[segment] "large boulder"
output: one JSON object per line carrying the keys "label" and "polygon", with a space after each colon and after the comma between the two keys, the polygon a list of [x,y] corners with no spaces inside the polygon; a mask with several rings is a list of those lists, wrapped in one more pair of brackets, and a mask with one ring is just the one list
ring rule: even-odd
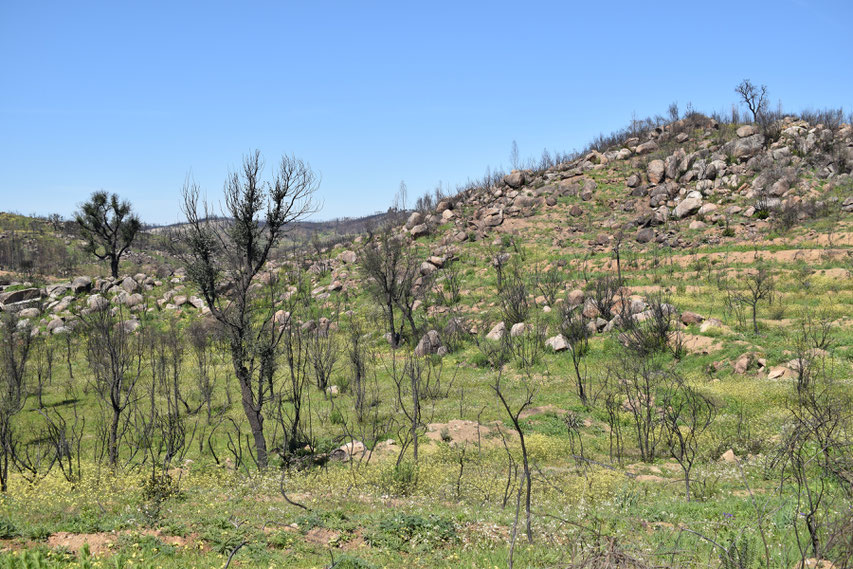
{"label": "large boulder", "polygon": [[120,286],[129,293],[133,293],[139,288],[139,284],[131,277],[127,277],[123,279]]}
{"label": "large boulder", "polygon": [[330,459],[343,462],[347,462],[355,459],[357,460],[369,455],[369,452],[364,444],[360,441],[352,441],[341,446],[331,452],[329,456]]}
{"label": "large boulder", "polygon": [[753,352],[747,352],[737,358],[733,365],[733,370],[735,374],[745,374],[750,370],[756,368],[762,369],[766,366],[766,361]]}
{"label": "large boulder", "polygon": [[90,291],[93,287],[93,283],[91,278],[87,276],[80,276],[72,280],[71,287],[72,292],[77,293],[86,293]]}
{"label": "large boulder", "polygon": [[647,243],[651,241],[655,238],[655,233],[653,229],[649,228],[643,228],[638,231],[635,238],[638,243]]}
{"label": "large boulder", "polygon": [[415,226],[411,228],[410,233],[412,237],[416,239],[429,234],[429,228],[426,224],[422,224],[415,225]]}
{"label": "large boulder", "polygon": [[409,217],[405,225],[406,229],[410,230],[414,228],[414,227],[423,223],[424,219],[423,215],[419,212],[413,212]]}
{"label": "large boulder", "polygon": [[631,188],[635,188],[641,184],[641,179],[638,174],[634,173],[629,176],[626,180],[627,187]]}
{"label": "large boulder", "polygon": [[689,311],[684,311],[681,315],[681,322],[686,325],[695,324],[700,324],[704,321],[704,317],[696,313]]}
{"label": "large boulder", "polygon": [[503,178],[504,182],[510,187],[516,189],[522,187],[526,181],[525,177],[524,172],[517,170],[507,175]]}
{"label": "large boulder", "polygon": [[87,305],[90,309],[94,311],[101,310],[105,309],[109,307],[109,301],[105,298],[99,294],[95,294],[88,297],[87,301]]}
{"label": "large boulder", "polygon": [[674,209],[674,214],[677,219],[681,219],[697,212],[702,206],[702,202],[701,198],[693,197],[682,200]]}
{"label": "large boulder", "polygon": [[577,306],[583,304],[585,298],[585,294],[583,290],[579,289],[574,289],[567,294],[567,300],[571,306]]}
{"label": "large boulder", "polygon": [[488,227],[493,227],[501,225],[503,222],[503,211],[499,209],[495,208],[491,208],[486,211],[483,221],[484,225]]}
{"label": "large boulder", "polygon": [[419,269],[420,274],[424,276],[428,276],[434,274],[438,269],[438,267],[428,261],[423,261],[420,266]]}
{"label": "large boulder", "polygon": [[650,183],[656,185],[662,182],[665,177],[665,164],[663,160],[657,159],[650,162],[647,168],[647,173]]}
{"label": "large boulder", "polygon": [[357,259],[356,253],[350,250],[346,250],[341,253],[338,257],[340,261],[346,264],[354,264]]}
{"label": "large boulder", "polygon": [[41,298],[41,293],[40,289],[34,288],[25,288],[27,289],[22,289],[0,293],[0,304],[10,304],[32,300],[37,300]]}
{"label": "large boulder", "polygon": [[520,322],[513,325],[510,330],[510,336],[514,338],[523,335],[526,329],[526,325],[522,322]]}
{"label": "large boulder", "polygon": [[555,352],[560,352],[568,350],[569,346],[568,342],[562,334],[557,334],[559,335],[547,339],[545,343],[547,347],[551,348]]}
{"label": "large boulder", "polygon": [[125,334],[130,334],[137,330],[141,325],[139,321],[135,319],[127,319],[129,320],[122,321],[119,325]]}
{"label": "large boulder", "polygon": [[506,326],[504,322],[499,322],[493,327],[487,335],[486,338],[490,340],[497,341],[501,340],[506,332]]}
{"label": "large boulder", "polygon": [[440,340],[439,333],[435,330],[430,330],[422,337],[415,349],[414,354],[420,357],[427,355],[440,353],[439,352],[443,346]]}
{"label": "large boulder", "polygon": [[653,151],[657,149],[658,145],[654,140],[650,140],[637,146],[635,150],[636,154],[639,155],[645,154]]}
{"label": "large boulder", "polygon": [[754,135],[758,132],[755,126],[751,125],[744,125],[737,129],[736,133],[739,138],[746,138]]}
{"label": "large boulder", "polygon": [[54,317],[47,324],[46,328],[48,332],[54,332],[58,328],[63,327],[65,323],[61,318]]}
{"label": "large boulder", "polygon": [[470,334],[470,330],[466,324],[465,321],[458,317],[453,317],[448,321],[443,330],[445,335],[454,336],[460,336]]}
{"label": "large boulder", "polygon": [[18,311],[18,317],[22,319],[30,319],[37,318],[41,313],[39,309],[35,307],[27,307],[29,308],[24,308]]}
{"label": "large boulder", "polygon": [[56,299],[64,294],[70,289],[69,285],[65,284],[50,284],[45,287],[45,291],[48,296],[52,299]]}
{"label": "large boulder", "polygon": [[759,134],[753,134],[753,135],[731,141],[725,144],[722,149],[725,153],[730,154],[737,160],[741,160],[745,158],[749,158],[755,155],[763,149],[765,140],[763,135]]}
{"label": "large boulder", "polygon": [[128,294],[123,297],[122,302],[124,305],[131,308],[137,306],[142,305],[144,301],[142,294],[138,293],[134,293],[132,294]]}

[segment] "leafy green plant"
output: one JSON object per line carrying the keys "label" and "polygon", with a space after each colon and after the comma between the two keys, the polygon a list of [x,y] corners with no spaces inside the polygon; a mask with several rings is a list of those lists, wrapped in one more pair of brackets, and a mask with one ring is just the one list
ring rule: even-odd
{"label": "leafy green plant", "polygon": [[458,539],[454,523],[450,520],[436,515],[423,516],[415,514],[399,513],[380,521],[376,530],[369,535],[368,540],[371,544],[381,547],[388,547],[399,550],[406,549],[434,548],[442,544],[454,542]]}

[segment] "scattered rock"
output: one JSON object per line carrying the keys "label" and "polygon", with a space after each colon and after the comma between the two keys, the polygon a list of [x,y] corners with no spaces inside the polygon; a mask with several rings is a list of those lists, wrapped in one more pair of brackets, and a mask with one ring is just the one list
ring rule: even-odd
{"label": "scattered rock", "polygon": [[109,301],[103,297],[99,294],[95,294],[87,297],[87,306],[92,310],[101,310],[105,309],[109,307]]}
{"label": "scattered rock", "polygon": [[732,449],[729,449],[723,453],[720,457],[720,462],[731,463],[735,463],[738,461],[738,457],[737,457]]}
{"label": "scattered rock", "polygon": [[413,238],[416,239],[420,237],[425,236],[429,234],[429,227],[425,224],[418,224],[411,228],[410,233]]}
{"label": "scattered rock", "polygon": [[337,257],[341,262],[347,264],[353,264],[357,261],[357,256],[355,252],[350,250],[345,250]]}
{"label": "scattered rock", "polygon": [[639,243],[647,243],[653,241],[655,238],[655,231],[650,228],[642,228],[636,233],[635,240]]}
{"label": "scattered rock", "polygon": [[502,339],[506,331],[506,326],[504,322],[499,322],[493,327],[487,335],[486,338],[490,340],[497,341]]}
{"label": "scattered rock", "polygon": [[688,311],[684,311],[681,315],[681,322],[686,325],[697,324],[701,324],[705,320],[704,317],[696,313]]}
{"label": "scattered rock", "polygon": [[422,224],[424,219],[423,214],[419,212],[413,212],[408,218],[405,226],[407,230],[412,230],[416,226]]}
{"label": "scattered rock", "polygon": [[89,292],[92,288],[93,284],[92,279],[86,276],[80,276],[72,280],[71,286],[71,290],[76,294],[81,293],[85,293]]}
{"label": "scattered rock", "polygon": [[503,178],[504,182],[510,187],[516,189],[521,187],[526,183],[524,172],[516,170],[511,173],[507,175]]}
{"label": "scattered rock", "polygon": [[139,288],[139,284],[131,277],[127,277],[123,279],[120,286],[129,293],[133,293]]}
{"label": "scattered rock", "polygon": [[665,177],[665,164],[663,160],[657,159],[650,162],[647,168],[647,173],[650,183],[656,185],[662,182]]}
{"label": "scattered rock", "polygon": [[674,209],[674,214],[677,219],[681,219],[697,212],[702,207],[702,199],[693,197],[691,198],[687,198],[678,203]]}
{"label": "scattered rock", "polygon": [[561,352],[565,351],[569,349],[569,345],[563,334],[559,334],[546,340],[545,345],[550,348],[555,352]]}
{"label": "scattered rock", "polygon": [[736,133],[739,138],[745,138],[753,135],[757,133],[757,129],[751,125],[744,125],[737,129]]}
{"label": "scattered rock", "polygon": [[32,300],[37,300],[41,298],[41,291],[37,288],[27,288],[6,292],[0,293],[0,304],[10,304]]}
{"label": "scattered rock", "polygon": [[432,354],[436,354],[442,346],[438,332],[434,329],[427,332],[421,339],[417,345],[414,352],[415,356],[421,357]]}

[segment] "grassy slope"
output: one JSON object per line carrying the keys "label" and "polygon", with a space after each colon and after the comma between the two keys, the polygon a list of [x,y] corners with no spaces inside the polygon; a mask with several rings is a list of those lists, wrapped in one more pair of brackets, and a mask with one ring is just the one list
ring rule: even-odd
{"label": "grassy slope", "polygon": [[[574,392],[568,356],[544,353],[539,363],[526,371],[513,361],[503,373],[512,401],[520,401],[525,380],[536,388],[534,406],[551,406],[523,421],[536,468],[534,476],[534,544],[519,538],[516,567],[553,566],[570,561],[573,546],[596,543],[593,531],[615,538],[629,553],[662,563],[697,566],[719,558],[719,551],[685,527],[725,544],[741,535],[760,556],[754,506],[767,512],[764,522],[774,565],[790,567],[798,556],[792,530],[796,504],[790,495],[773,493],[779,481],[765,469],[786,417],[786,402],[794,389],[790,380],[768,380],[765,373],[734,374],[730,365],[710,375],[708,368],[714,361],[732,361],[749,350],[763,353],[770,368],[788,361],[794,327],[803,314],[827,310],[838,324],[831,356],[836,377],[849,386],[853,356],[853,279],[849,279],[851,239],[849,215],[838,220],[815,219],[780,235],[759,221],[763,240],[745,242],[746,225],[726,239],[720,226],[700,232],[681,231],[695,246],[667,253],[627,241],[622,266],[628,286],[645,294],[661,289],[678,308],[721,319],[731,331],[707,333],[721,349],[665,361],[720,405],[718,418],[703,439],[693,477],[699,500],[684,501],[682,475],[674,462],[662,456],[650,464],[638,463],[627,416],[622,424],[628,452],[622,463],[610,463],[606,414],[599,403],[584,409]],[[491,388],[495,373],[477,365],[480,351],[472,340],[442,361],[445,381],[456,375],[448,397],[429,401],[430,421],[479,420],[490,433],[464,447],[438,443],[424,444],[416,481],[394,466],[395,453],[378,453],[367,463],[347,463],[287,475],[234,472],[212,464],[209,452],[198,453],[198,443],[212,433],[202,417],[189,456],[194,462],[180,472],[180,493],[159,504],[143,496],[145,472],[112,474],[89,463],[83,482],[70,486],[55,472],[35,486],[16,476],[1,504],[8,549],[43,550],[57,565],[87,563],[62,551],[62,544],[76,551],[77,543],[56,533],[91,534],[89,541],[106,544],[92,562],[96,566],[221,567],[234,545],[247,541],[232,566],[321,567],[343,558],[338,567],[504,567],[515,509],[514,478],[507,493],[507,458],[493,421],[508,433],[509,426]],[[586,245],[602,231],[602,220],[619,216],[609,204],[624,197],[625,163],[590,174],[600,185],[593,203],[569,197],[521,222],[506,223],[493,236],[511,235],[520,248],[506,247],[526,267],[566,260],[572,288],[579,285],[583,265],[590,276],[613,271],[610,248]],[[756,255],[765,259],[776,275],[778,295],[772,306],[760,306],[761,332],[757,335],[725,310],[724,295],[715,284],[718,273],[750,269]],[[499,246],[480,241],[459,246],[459,261],[465,268],[460,312],[474,319],[482,334],[499,318],[490,257]],[[79,398],[79,412],[88,418],[83,457],[91,456],[98,405],[94,393],[84,387],[88,372],[82,344],[72,354],[73,380],[64,365],[57,365],[44,402],[58,411],[67,410],[69,398]],[[341,419],[352,421],[352,395],[345,392],[331,401],[314,389],[310,394],[317,436],[329,448],[339,439]],[[394,415],[393,387],[387,375],[392,356],[381,340],[382,330],[370,327],[380,413]],[[593,392],[597,391],[621,348],[613,336],[596,336],[586,362]],[[560,411],[569,410],[580,418],[585,455],[609,467],[580,465],[570,457],[571,441]],[[382,321],[363,289],[356,288],[344,305],[366,323]],[[39,422],[32,397],[18,423],[23,432]],[[544,313],[539,306],[532,312],[555,333],[558,311]],[[227,454],[225,428],[219,428],[211,439],[222,457]],[[223,402],[229,365],[222,361],[216,401]],[[718,459],[730,447],[743,461],[744,470]],[[278,491],[281,482],[291,497],[311,508],[311,512],[289,505]],[[568,207],[578,202],[589,214],[569,222]],[[190,361],[185,361],[183,377],[191,390],[194,372]],[[341,362],[332,384],[344,384],[348,373]],[[519,460],[518,442],[507,434],[514,461]],[[64,345],[56,342],[57,361],[64,359]],[[418,241],[425,252],[438,238]],[[316,308],[317,314],[331,315],[332,305]],[[237,404],[226,413],[241,422]],[[312,284],[328,284],[328,275]],[[694,324],[685,333],[699,335]],[[565,232],[570,222],[578,231]]]}

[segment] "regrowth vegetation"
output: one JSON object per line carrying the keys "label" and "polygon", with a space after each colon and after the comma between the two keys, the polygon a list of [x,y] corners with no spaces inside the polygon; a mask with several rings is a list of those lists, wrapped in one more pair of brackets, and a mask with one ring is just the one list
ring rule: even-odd
{"label": "regrowth vegetation", "polygon": [[[191,181],[182,190],[186,225],[119,241],[113,277],[40,278],[22,271],[2,284],[0,324],[0,522],[5,566],[280,567],[849,567],[853,558],[851,487],[853,296],[849,124],[774,117],[775,139],[761,125],[767,91],[746,82],[737,88],[756,124],[735,124],[670,107],[669,119],[642,121],[582,152],[523,164],[513,144],[514,173],[487,176],[452,196],[438,191],[407,212],[405,184],[385,221],[349,240],[314,238],[291,248],[292,230],[313,208],[319,180],[307,163],[287,155],[267,171],[259,152],[250,153],[225,183],[224,209],[214,211]],[[97,193],[90,203],[117,232],[132,216],[129,205]],[[93,231],[98,254],[110,256]]]}

